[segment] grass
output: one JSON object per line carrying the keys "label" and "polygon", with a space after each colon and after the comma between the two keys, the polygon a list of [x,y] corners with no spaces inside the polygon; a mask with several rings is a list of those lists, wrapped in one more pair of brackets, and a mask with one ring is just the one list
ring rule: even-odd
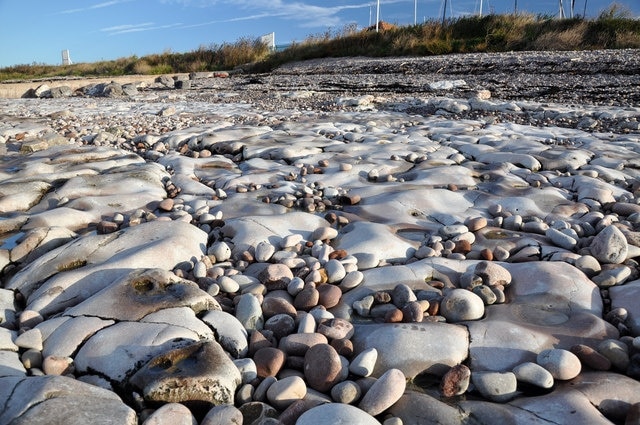
{"label": "grass", "polygon": [[36,64],[0,68],[0,81],[75,76],[114,76],[138,74],[152,75],[206,71],[229,70],[242,65],[251,72],[267,72],[287,62],[329,57],[364,56],[374,57],[438,55],[456,53],[520,51],[525,50],[582,50],[640,48],[640,19],[633,19],[631,12],[615,3],[594,19],[555,19],[549,16],[518,14],[470,16],[445,21],[433,20],[419,25],[405,26],[384,25],[378,33],[372,28],[359,30],[354,26],[348,26],[334,33],[329,31],[312,36],[281,51],[271,53],[267,46],[259,41],[247,38],[220,45],[202,46],[195,51],[184,53],[167,52],[141,57],[133,56],[116,60],[60,66]]}

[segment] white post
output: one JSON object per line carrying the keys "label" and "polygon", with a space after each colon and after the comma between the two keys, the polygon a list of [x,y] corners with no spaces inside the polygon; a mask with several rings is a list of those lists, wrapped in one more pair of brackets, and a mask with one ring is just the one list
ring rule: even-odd
{"label": "white post", "polygon": [[379,23],[380,5],[380,0],[377,0],[376,18],[376,32],[380,31],[379,30]]}
{"label": "white post", "polygon": [[483,0],[480,0],[480,7],[479,16],[482,17],[483,15]]}
{"label": "white post", "polygon": [[417,25],[417,0],[414,0],[414,26]]}

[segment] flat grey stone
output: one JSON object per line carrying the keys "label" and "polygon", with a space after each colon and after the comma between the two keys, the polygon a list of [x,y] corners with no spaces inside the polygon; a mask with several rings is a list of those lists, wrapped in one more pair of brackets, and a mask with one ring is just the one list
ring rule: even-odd
{"label": "flat grey stone", "polygon": [[[136,425],[138,421],[135,411],[129,407],[113,392],[63,376],[42,376],[17,379],[13,378],[0,378],[0,393],[4,408],[0,415],[0,423],[25,424],[33,424],[40,425],[62,423],[73,425],[87,424],[87,421],[109,425]],[[1,393],[7,391],[6,395]]]}

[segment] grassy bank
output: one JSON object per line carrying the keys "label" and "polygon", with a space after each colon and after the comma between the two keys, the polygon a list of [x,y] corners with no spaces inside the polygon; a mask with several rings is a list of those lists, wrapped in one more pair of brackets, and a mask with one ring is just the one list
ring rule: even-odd
{"label": "grassy bank", "polygon": [[304,41],[293,44],[282,51],[271,53],[266,45],[251,39],[242,39],[232,43],[202,47],[192,52],[182,53],[167,52],[143,57],[134,56],[110,61],[59,66],[31,64],[0,68],[0,81],[71,76],[114,76],[138,74],[159,74],[227,70],[250,63],[249,69],[255,72],[266,72],[284,63],[315,58],[354,56],[382,57],[387,56],[412,56],[475,52],[493,52],[527,50],[578,50],[640,48],[640,20],[632,18],[629,12],[615,5],[600,14],[597,19],[555,19],[551,17],[522,14],[471,16],[446,21],[434,20],[413,26],[383,25],[383,29],[377,32],[372,29],[359,30],[354,27],[346,27],[339,31],[310,36]]}

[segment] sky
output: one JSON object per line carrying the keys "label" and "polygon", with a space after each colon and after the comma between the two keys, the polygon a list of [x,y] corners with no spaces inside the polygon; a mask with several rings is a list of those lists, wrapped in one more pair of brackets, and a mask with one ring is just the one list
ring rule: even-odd
{"label": "sky", "polygon": [[[68,50],[73,63],[92,62],[167,52],[186,52],[237,41],[242,38],[253,38],[274,32],[276,45],[284,45],[328,32],[335,33],[348,26],[365,27],[376,21],[376,0],[87,0],[0,0],[0,67],[24,64],[61,64],[61,50]],[[559,12],[559,0],[447,0],[446,17],[456,17],[479,13],[481,2],[483,13],[512,13],[517,4],[518,12],[530,12],[534,14],[555,15]],[[444,0],[380,0],[380,19],[394,24],[405,25],[432,19],[442,19]],[[594,17],[611,4],[612,0],[574,0],[576,13],[582,15],[586,5],[587,17]],[[640,0],[618,0],[617,3],[627,7],[635,17],[640,17]],[[570,15],[570,0],[563,0],[566,16]]]}

